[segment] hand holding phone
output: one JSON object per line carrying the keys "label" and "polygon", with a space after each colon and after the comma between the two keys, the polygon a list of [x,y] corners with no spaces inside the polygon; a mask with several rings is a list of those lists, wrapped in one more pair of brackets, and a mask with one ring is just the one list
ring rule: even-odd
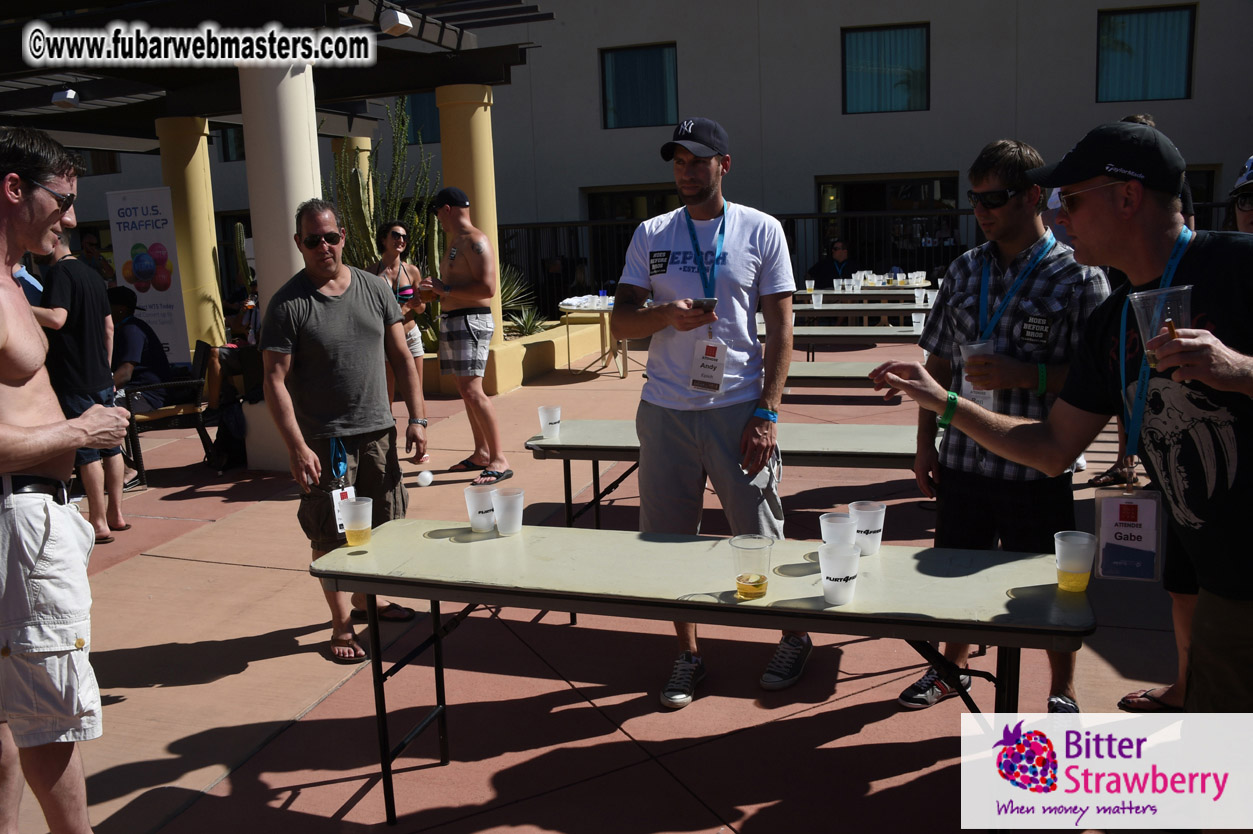
{"label": "hand holding phone", "polygon": [[717,304],[717,297],[710,297],[708,298],[696,298],[692,299],[692,309],[700,309],[706,312],[713,312]]}

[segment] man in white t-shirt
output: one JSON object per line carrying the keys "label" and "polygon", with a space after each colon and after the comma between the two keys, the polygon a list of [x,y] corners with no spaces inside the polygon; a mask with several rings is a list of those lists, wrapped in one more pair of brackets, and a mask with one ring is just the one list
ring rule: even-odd
{"label": "man in white t-shirt", "polygon": [[[616,295],[611,324],[615,340],[651,337],[645,387],[636,417],[640,448],[641,532],[694,534],[699,531],[706,478],[711,481],[735,534],[755,533],[782,539],[783,513],[777,490],[782,468],[776,438],[777,414],[792,352],[791,299],[795,285],[782,226],[768,214],[724,200],[720,183],[732,166],[727,133],[716,121],[696,117],[680,123],[660,153],[672,166],[683,208],[645,221],[634,233]],[[697,648],[695,623],[675,623],[681,651],[660,701],[674,710],[688,705],[705,670]],[[786,633],[761,679],[763,689],[783,689],[800,677],[812,647],[806,634]],[[757,335],[755,317],[759,304],[768,328],[764,349]]]}

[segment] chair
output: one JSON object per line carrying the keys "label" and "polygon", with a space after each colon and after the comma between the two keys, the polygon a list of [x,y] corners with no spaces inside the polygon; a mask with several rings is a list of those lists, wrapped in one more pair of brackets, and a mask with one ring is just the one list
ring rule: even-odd
{"label": "chair", "polygon": [[[207,457],[212,448],[212,441],[205,426],[204,415],[206,408],[204,395],[209,363],[210,345],[203,341],[196,341],[189,378],[141,386],[127,386],[125,407],[131,412],[126,444],[126,450],[131,459],[140,483],[146,487],[147,481],[139,435],[143,432],[162,429],[195,428],[201,441]],[[174,399],[185,401],[142,413],[134,413],[135,394],[154,390],[171,391]]]}

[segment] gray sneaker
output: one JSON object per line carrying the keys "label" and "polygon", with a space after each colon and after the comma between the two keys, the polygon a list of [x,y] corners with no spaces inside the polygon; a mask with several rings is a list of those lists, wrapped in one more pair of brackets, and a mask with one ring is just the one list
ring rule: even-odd
{"label": "gray sneaker", "polygon": [[671,677],[660,695],[660,704],[671,709],[679,709],[691,703],[696,685],[705,677],[705,670],[702,659],[685,650],[675,662]]}
{"label": "gray sneaker", "polygon": [[809,638],[801,638],[790,634],[784,636],[780,641],[771,660],[759,681],[761,688],[768,690],[780,690],[790,687],[800,678],[813,647]]}
{"label": "gray sneaker", "polygon": [[[920,679],[902,692],[897,701],[902,705],[911,709],[924,709],[950,697],[956,697],[959,693],[957,689],[950,686],[941,679],[939,672],[932,666]],[[962,689],[969,690],[971,685],[971,678],[967,675],[960,675],[959,680]]]}

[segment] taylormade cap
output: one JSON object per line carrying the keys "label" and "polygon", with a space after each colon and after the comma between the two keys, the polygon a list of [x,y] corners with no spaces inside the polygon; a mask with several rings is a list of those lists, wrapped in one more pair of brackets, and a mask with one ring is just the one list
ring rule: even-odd
{"label": "taylormade cap", "polygon": [[431,204],[430,209],[433,212],[437,212],[441,207],[448,206],[465,208],[470,206],[470,202],[467,196],[461,189],[454,187],[447,187],[438,192]]}
{"label": "taylormade cap", "polygon": [[1121,180],[1141,182],[1146,188],[1174,195],[1179,195],[1186,163],[1175,145],[1163,134],[1155,128],[1136,123],[1116,122],[1095,127],[1058,162],[1027,171],[1027,179],[1039,185],[1052,188],[1068,186],[1099,176],[1109,176]]}
{"label": "taylormade cap", "polygon": [[706,158],[729,153],[729,142],[726,131],[716,121],[698,117],[681,121],[676,127],[671,141],[664,144],[660,151],[663,160],[672,161],[676,146],[682,146],[697,157]]}

